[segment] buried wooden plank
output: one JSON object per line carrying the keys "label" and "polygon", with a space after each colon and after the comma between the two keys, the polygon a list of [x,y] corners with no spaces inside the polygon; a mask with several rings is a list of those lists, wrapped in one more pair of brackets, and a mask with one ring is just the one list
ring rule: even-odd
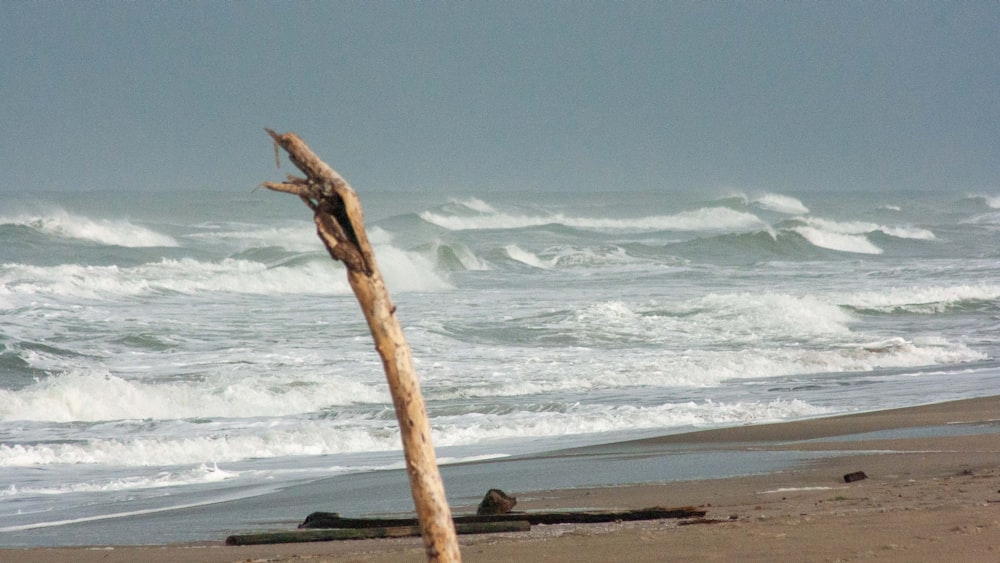
{"label": "buried wooden plank", "polygon": [[[231,546],[236,546],[289,543],[332,541],[421,536],[421,527],[417,524],[373,527],[324,529],[265,532],[229,536],[225,543]],[[527,520],[516,520],[512,521],[455,524],[456,534],[475,534],[528,531],[531,525]]]}

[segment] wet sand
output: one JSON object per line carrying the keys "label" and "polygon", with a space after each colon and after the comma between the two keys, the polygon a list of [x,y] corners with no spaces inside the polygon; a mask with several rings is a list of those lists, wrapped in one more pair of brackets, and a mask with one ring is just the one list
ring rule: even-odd
{"label": "wet sand", "polygon": [[[460,536],[464,561],[791,561],[851,561],[855,560],[1000,562],[1000,397],[988,397],[918,407],[792,422],[711,430],[551,453],[536,458],[561,463],[569,471],[587,471],[591,459],[615,459],[624,464],[672,451],[681,456],[730,451],[766,456],[794,452],[812,460],[764,474],[713,479],[547,491],[507,490],[518,498],[517,510],[574,509],[625,509],[655,506],[700,506],[713,522],[687,525],[675,520],[601,524],[534,526],[530,532]],[[393,562],[425,560],[420,538],[229,547],[219,542],[159,546],[123,547],[0,549],[0,562],[171,562],[222,563],[255,561],[319,563],[337,561]],[[862,470],[869,478],[845,484],[842,475]],[[475,511],[471,506],[455,506],[456,514]]]}

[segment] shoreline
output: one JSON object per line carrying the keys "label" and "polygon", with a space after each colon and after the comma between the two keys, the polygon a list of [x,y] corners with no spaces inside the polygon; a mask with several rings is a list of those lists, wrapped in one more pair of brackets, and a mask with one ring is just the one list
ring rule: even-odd
{"label": "shoreline", "polygon": [[[586,509],[633,509],[654,506],[703,506],[716,524],[681,526],[676,521],[536,526],[529,532],[460,537],[464,561],[515,560],[578,561],[660,561],[669,553],[671,559],[696,561],[733,560],[809,561],[878,556],[891,560],[929,560],[1000,561],[1000,395],[920,406],[777,423],[715,429],[539,454],[513,463],[541,461],[572,465],[584,473],[596,459],[626,466],[644,458],[667,455],[681,458],[700,452],[741,452],[764,457],[798,451],[805,461],[761,474],[637,484],[545,490],[506,490],[518,498],[517,510]],[[217,542],[136,546],[0,548],[0,563],[122,561],[221,563],[252,560],[280,562],[369,561],[424,561],[422,543],[416,538],[235,547],[225,547],[221,536]],[[846,484],[842,475],[863,470],[869,478]],[[507,461],[464,464],[472,472]],[[453,507],[455,514],[475,511],[474,504]]]}

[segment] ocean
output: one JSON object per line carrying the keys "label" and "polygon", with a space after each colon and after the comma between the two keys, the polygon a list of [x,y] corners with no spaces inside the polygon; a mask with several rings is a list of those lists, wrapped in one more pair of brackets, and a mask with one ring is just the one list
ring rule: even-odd
{"label": "ocean", "polygon": [[[474,480],[476,465],[453,465],[706,428],[780,421],[992,395],[1000,391],[1000,195],[970,193],[846,192],[832,193],[704,192],[516,193],[371,193],[359,188],[371,240],[413,353],[441,462]],[[219,506],[314,483],[355,483],[403,466],[397,427],[379,359],[342,266],[331,260],[316,237],[309,210],[294,196],[247,188],[233,191],[4,193],[0,204],[0,546],[219,540],[203,527],[176,522],[153,538],[93,535],[93,523],[113,524],[130,517]],[[585,484],[617,484],[641,478],[684,478],[682,455],[660,477],[609,468]],[[366,499],[380,510],[412,509],[404,481],[388,504]],[[548,486],[580,486],[584,481],[539,483]]]}

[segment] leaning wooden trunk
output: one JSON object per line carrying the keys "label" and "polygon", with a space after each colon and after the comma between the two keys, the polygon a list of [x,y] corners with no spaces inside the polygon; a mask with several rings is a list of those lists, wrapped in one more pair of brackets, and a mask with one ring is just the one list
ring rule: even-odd
{"label": "leaning wooden trunk", "polygon": [[333,259],[343,262],[348,272],[348,279],[364,314],[382,361],[400,429],[409,480],[428,560],[445,563],[457,562],[461,559],[454,527],[431,440],[430,427],[409,348],[366,235],[360,202],[356,194],[343,178],[316,156],[303,141],[293,133],[280,134],[267,130],[276,143],[288,152],[290,160],[305,174],[306,178],[290,177],[285,183],[263,183],[266,188],[298,195],[313,211],[318,234]]}

